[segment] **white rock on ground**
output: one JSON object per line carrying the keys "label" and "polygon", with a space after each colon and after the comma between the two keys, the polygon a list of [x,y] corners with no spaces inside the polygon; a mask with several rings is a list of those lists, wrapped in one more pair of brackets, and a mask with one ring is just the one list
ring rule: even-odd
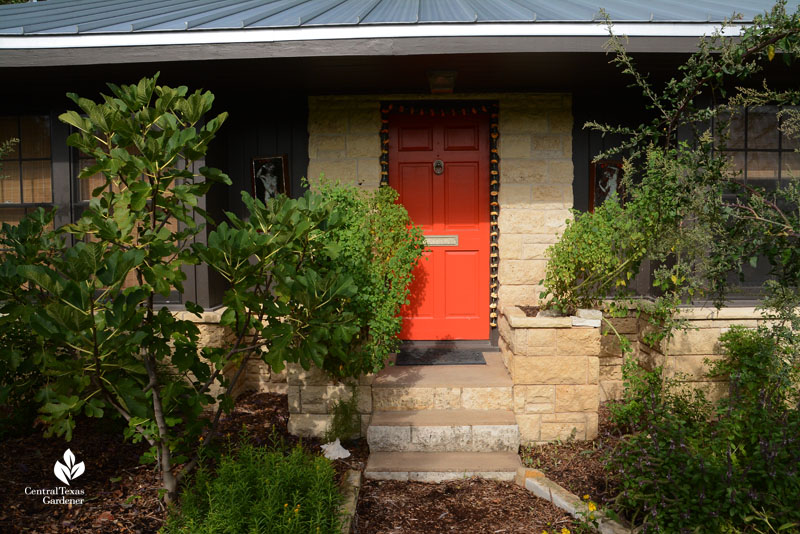
{"label": "white rock on ground", "polygon": [[325,458],[332,460],[340,459],[349,457],[351,453],[341,445],[339,438],[337,438],[334,442],[328,443],[321,446],[322,450],[323,448]]}

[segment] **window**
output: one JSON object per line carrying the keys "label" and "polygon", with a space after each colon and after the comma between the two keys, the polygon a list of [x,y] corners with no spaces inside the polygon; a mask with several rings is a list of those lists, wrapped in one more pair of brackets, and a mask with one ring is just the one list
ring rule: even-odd
{"label": "window", "polygon": [[741,179],[746,183],[753,186],[762,187],[769,191],[785,186],[788,180],[800,177],[800,153],[794,151],[799,147],[798,142],[785,136],[779,129],[778,107],[773,106],[765,106],[746,109],[733,115],[729,129],[730,135],[725,151],[731,155],[735,169],[741,171]]}
{"label": "window", "polygon": [[[800,153],[796,152],[800,145],[796,139],[789,138],[780,131],[779,107],[774,106],[764,106],[744,109],[730,117],[729,137],[725,151],[731,158],[735,170],[741,172],[736,179],[748,185],[761,188],[769,192],[786,186],[790,179],[800,179]],[[765,258],[760,258],[755,268],[746,263],[743,267],[744,280],[735,275],[731,275],[731,284],[739,287],[738,295],[732,297],[748,298],[759,294],[764,281],[769,278],[770,266]]]}
{"label": "window", "polygon": [[50,118],[46,115],[31,115],[29,116],[0,116],[0,140],[4,141],[16,137],[19,141],[12,151],[3,157],[0,184],[0,222],[16,223],[29,211],[39,206],[53,206],[53,192]]}

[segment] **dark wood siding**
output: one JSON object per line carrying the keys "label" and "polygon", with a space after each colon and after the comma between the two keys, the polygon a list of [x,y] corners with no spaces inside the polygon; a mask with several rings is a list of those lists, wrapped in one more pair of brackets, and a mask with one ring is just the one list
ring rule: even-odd
{"label": "dark wood siding", "polygon": [[[244,215],[244,207],[241,202],[241,190],[251,192],[251,162],[254,157],[287,155],[291,195],[296,196],[302,192],[301,178],[306,176],[308,165],[308,108],[306,95],[281,95],[239,96],[240,101],[247,102],[247,108],[236,102],[237,95],[227,95],[216,103],[215,108],[228,111],[230,115],[213,144],[208,159],[209,164],[218,167],[230,175],[232,185],[224,196],[225,205],[209,206],[216,219],[220,214],[220,208],[230,210],[240,216]],[[208,201],[220,202],[224,199],[212,194]]]}

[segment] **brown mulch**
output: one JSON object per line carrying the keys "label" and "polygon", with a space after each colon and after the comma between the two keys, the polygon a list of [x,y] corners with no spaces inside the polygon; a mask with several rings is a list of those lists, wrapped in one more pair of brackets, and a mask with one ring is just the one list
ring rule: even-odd
{"label": "brown mulch", "polygon": [[[83,419],[78,422],[72,441],[68,443],[59,438],[44,438],[36,431],[22,437],[4,440],[0,445],[0,462],[2,466],[4,487],[0,495],[0,533],[20,532],[45,534],[56,533],[116,533],[149,534],[157,531],[165,520],[166,511],[159,498],[160,478],[152,465],[140,465],[139,458],[148,446],[123,442],[121,425],[102,420]],[[286,395],[260,393],[241,396],[234,411],[220,423],[221,443],[229,442],[234,449],[241,436],[245,434],[250,442],[259,446],[281,442],[290,447],[301,441],[287,432],[288,410]],[[67,447],[73,452],[77,462],[85,462],[85,473],[72,483],[72,488],[85,490],[85,502],[81,505],[45,505],[41,496],[25,495],[25,488],[51,488],[64,485],[53,476],[55,460],[61,460]],[[344,444],[353,453],[350,458],[333,462],[340,477],[347,469],[364,467],[369,450],[363,440]],[[319,452],[319,440],[303,440],[302,445],[310,451]]]}
{"label": "brown mulch", "polygon": [[525,313],[527,317],[536,317],[539,312],[542,309],[538,306],[519,306],[520,310],[524,313]]}
{"label": "brown mulch", "polygon": [[603,504],[610,502],[618,493],[618,485],[614,478],[604,468],[604,458],[616,445],[620,438],[610,420],[610,414],[607,405],[601,405],[599,411],[599,435],[595,441],[568,441],[522,447],[521,454],[523,465],[542,471],[546,476],[571,492],[581,497],[587,494],[596,502]]}
{"label": "brown mulch", "polygon": [[572,528],[571,518],[562,510],[511,482],[498,482],[472,478],[437,484],[414,482],[384,481],[365,481],[362,487],[353,530],[358,534],[425,534],[449,532],[463,534],[473,533],[522,534],[539,533],[544,529],[560,531],[562,527]]}

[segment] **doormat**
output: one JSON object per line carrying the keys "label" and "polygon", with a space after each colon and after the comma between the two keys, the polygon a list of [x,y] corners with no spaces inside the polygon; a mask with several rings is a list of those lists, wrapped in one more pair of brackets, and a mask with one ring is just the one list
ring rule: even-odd
{"label": "doormat", "polygon": [[402,349],[397,355],[395,365],[399,366],[422,365],[485,365],[486,362],[481,351],[475,350],[462,350],[444,347],[440,348],[433,347],[433,348]]}

